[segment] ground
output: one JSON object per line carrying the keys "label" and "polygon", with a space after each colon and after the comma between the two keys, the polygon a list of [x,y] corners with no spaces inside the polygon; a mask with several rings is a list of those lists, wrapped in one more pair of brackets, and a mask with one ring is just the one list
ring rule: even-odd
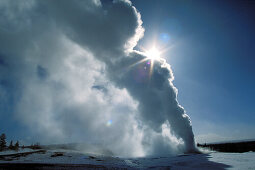
{"label": "ground", "polygon": [[237,153],[231,153],[209,152],[202,154],[189,154],[173,156],[159,157],[133,158],[123,158],[110,156],[106,156],[87,153],[82,153],[77,151],[63,150],[60,149],[56,150],[42,150],[21,150],[18,152],[0,152],[0,169],[61,169],[106,169],[110,168],[133,169],[179,169],[183,170],[196,169],[242,169],[242,170],[249,169],[255,169],[255,152]]}

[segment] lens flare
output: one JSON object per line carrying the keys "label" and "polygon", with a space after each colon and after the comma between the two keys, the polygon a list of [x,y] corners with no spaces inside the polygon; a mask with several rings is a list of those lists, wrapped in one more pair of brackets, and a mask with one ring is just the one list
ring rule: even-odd
{"label": "lens flare", "polygon": [[106,125],[109,126],[113,125],[112,124],[112,120],[108,120]]}

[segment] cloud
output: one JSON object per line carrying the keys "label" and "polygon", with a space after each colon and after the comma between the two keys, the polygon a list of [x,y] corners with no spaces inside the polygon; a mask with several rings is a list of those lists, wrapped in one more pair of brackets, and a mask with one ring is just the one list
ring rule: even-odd
{"label": "cloud", "polygon": [[[149,66],[144,62],[136,63],[146,58],[144,54],[133,50],[144,31],[140,14],[129,1],[116,1],[105,3],[98,1],[82,1],[78,0],[70,1],[64,0],[60,2],[47,0],[43,1],[30,0],[14,3],[7,1],[1,1],[0,6],[1,11],[0,26],[0,88],[1,100],[8,104],[0,106],[2,114],[9,114],[21,123],[29,127],[32,133],[45,143],[62,142],[79,142],[100,143],[117,155],[128,156],[138,156],[158,154],[169,154],[194,150],[194,138],[190,120],[181,106],[177,102],[177,90],[172,84],[173,76],[170,66],[163,59],[154,63],[153,73],[149,76]],[[4,113],[6,105],[14,108]]]}

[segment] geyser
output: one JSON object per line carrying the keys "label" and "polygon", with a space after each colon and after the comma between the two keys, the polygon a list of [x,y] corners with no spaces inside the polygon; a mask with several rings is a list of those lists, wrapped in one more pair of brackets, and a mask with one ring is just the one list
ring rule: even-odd
{"label": "geyser", "polygon": [[[193,152],[197,151],[194,142],[194,135],[192,129],[190,117],[185,112],[184,108],[177,102],[177,91],[172,82],[174,79],[170,65],[164,59],[160,58],[154,61],[153,67],[145,60],[148,56],[136,51],[132,51],[128,56],[122,57],[120,61],[108,67],[108,74],[110,78],[118,87],[127,89],[133,98],[139,102],[138,109],[139,107],[139,121],[141,121],[142,126],[152,129],[155,133],[162,134],[162,126],[166,123],[170,125],[169,127],[172,135],[174,135],[177,139],[181,139],[183,143],[183,147],[178,148],[185,152]],[[153,140],[152,132],[148,133],[145,133],[146,137],[151,136]],[[161,135],[156,137],[159,138],[165,138]],[[171,138],[169,138],[169,143],[171,143]],[[163,147],[157,145],[154,147]],[[129,66],[131,62],[132,67]],[[156,148],[152,150],[158,150]],[[166,151],[165,155],[168,151],[167,149]]]}
{"label": "geyser", "polygon": [[133,50],[138,41],[143,35],[144,31],[140,14],[129,0],[102,1],[98,0],[68,0],[56,1],[48,0],[42,1],[36,0],[2,1],[0,3],[0,95],[0,116],[5,118],[7,122],[16,122],[26,127],[24,139],[28,142],[55,143],[80,142],[98,143],[110,150],[116,155],[129,156],[142,156],[159,154],[172,154],[184,152],[190,152],[196,150],[194,143],[194,137],[190,120],[184,109],[179,104],[177,100],[177,91],[172,82],[174,78],[169,64],[165,60],[157,58],[153,62],[148,62],[146,54]]}

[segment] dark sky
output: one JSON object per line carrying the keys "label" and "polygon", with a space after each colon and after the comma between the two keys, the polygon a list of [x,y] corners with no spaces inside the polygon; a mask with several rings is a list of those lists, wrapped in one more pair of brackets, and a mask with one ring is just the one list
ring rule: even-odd
{"label": "dark sky", "polygon": [[155,40],[159,47],[173,47],[162,56],[171,64],[175,77],[174,85],[178,88],[179,92],[178,100],[184,107],[191,118],[194,131],[198,141],[210,141],[255,138],[255,128],[254,124],[255,118],[254,104],[255,88],[255,30],[255,1],[200,1],[182,0],[178,1],[160,0],[134,1],[133,4],[141,14],[145,31],[144,38],[140,41],[139,45],[144,46],[148,46],[152,39]]}

